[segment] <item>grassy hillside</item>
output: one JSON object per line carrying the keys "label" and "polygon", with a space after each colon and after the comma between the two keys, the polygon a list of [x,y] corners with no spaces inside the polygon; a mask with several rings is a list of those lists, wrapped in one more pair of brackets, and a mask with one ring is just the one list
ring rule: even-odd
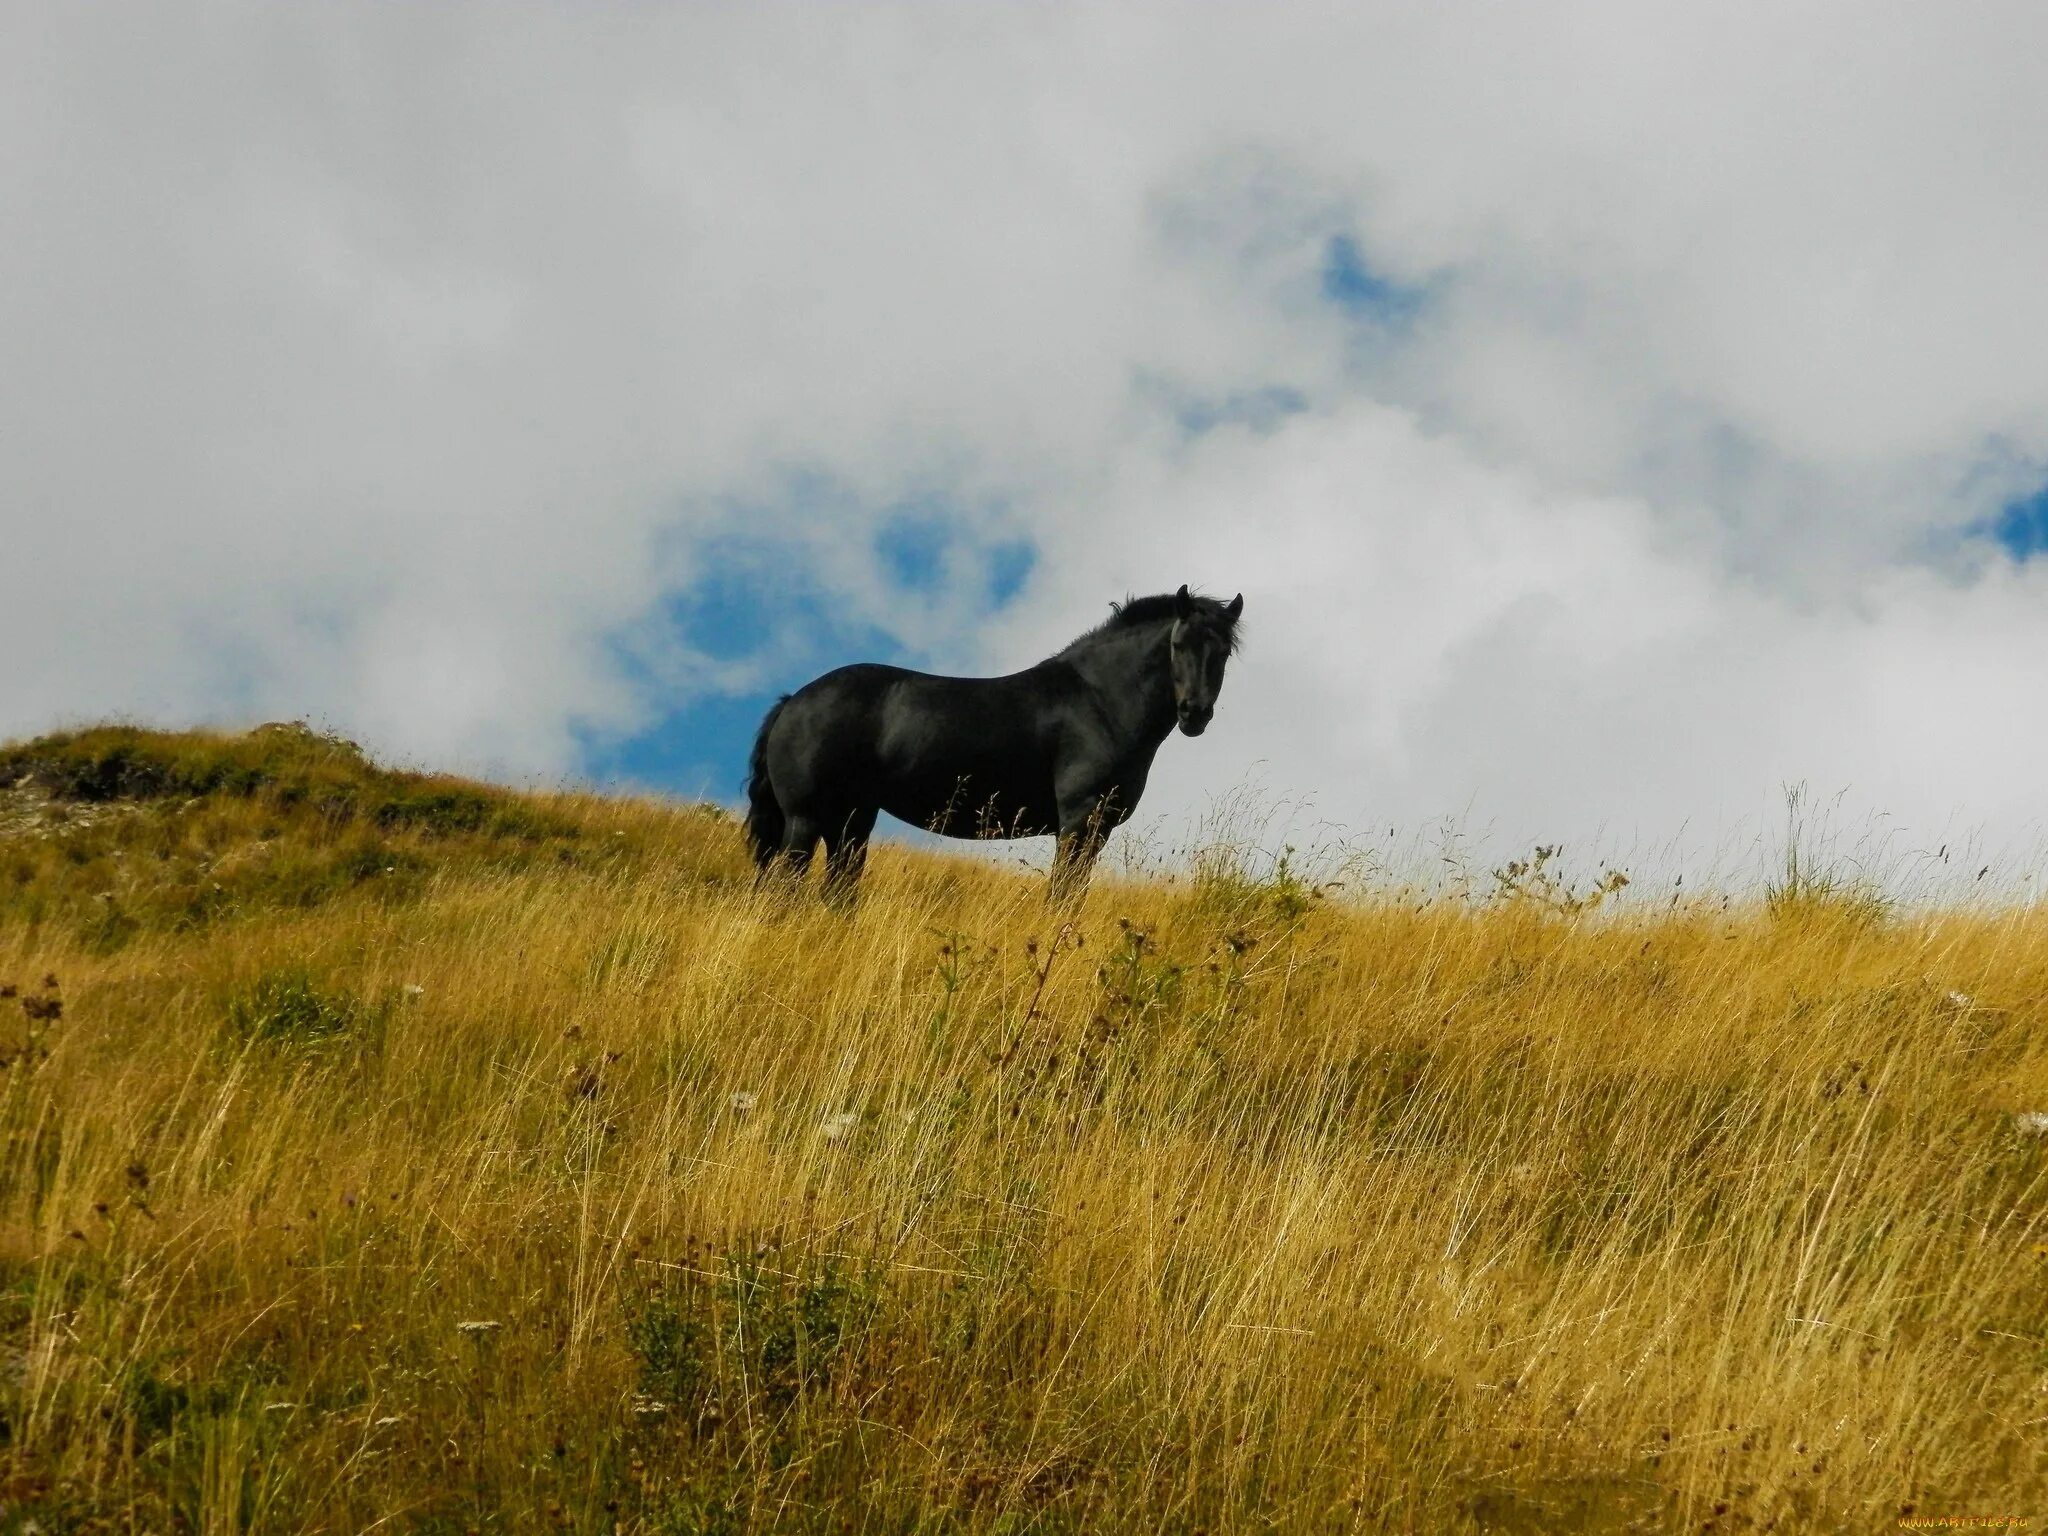
{"label": "grassy hillside", "polygon": [[1069,929],[1046,912],[1039,880],[885,847],[853,919],[753,895],[735,826],[707,810],[579,796],[528,796],[377,770],[348,745],[275,727],[240,739],[99,730],[0,750],[0,1507],[5,1530],[436,1531],[1878,1530],[1934,1515],[2041,1515],[2048,1406],[2048,1142],[2014,1113],[2048,1108],[2048,918],[2029,911],[1903,917],[1837,898],[1573,916],[1540,899],[1423,903],[1203,872],[1169,885],[1098,885]]}

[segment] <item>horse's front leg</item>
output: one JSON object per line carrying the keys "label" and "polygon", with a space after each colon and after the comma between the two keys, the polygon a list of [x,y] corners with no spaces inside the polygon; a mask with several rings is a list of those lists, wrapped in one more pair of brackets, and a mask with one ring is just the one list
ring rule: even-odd
{"label": "horse's front leg", "polygon": [[1099,802],[1091,802],[1084,813],[1063,818],[1052,869],[1048,897],[1054,905],[1067,905],[1077,901],[1085,890],[1093,867],[1110,830]]}

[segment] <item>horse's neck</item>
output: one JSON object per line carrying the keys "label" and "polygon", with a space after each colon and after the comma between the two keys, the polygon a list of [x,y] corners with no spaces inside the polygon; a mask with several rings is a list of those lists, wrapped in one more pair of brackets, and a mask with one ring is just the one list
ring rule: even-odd
{"label": "horse's neck", "polygon": [[1175,709],[1167,648],[1167,626],[1148,625],[1107,634],[1066,658],[1076,671],[1093,687],[1125,732],[1149,749],[1156,749],[1175,725]]}

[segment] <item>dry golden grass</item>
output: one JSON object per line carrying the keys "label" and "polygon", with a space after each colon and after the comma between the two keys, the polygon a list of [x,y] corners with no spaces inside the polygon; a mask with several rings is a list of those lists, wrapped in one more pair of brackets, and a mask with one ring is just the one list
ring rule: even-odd
{"label": "dry golden grass", "polygon": [[852,919],[752,894],[736,828],[714,815],[654,803],[509,796],[502,826],[321,809],[253,784],[193,797],[53,808],[24,796],[0,839],[0,1137],[0,1500],[19,1529],[774,1531],[1897,1529],[1903,1516],[2039,1514],[2048,1406],[2047,1142],[2012,1116],[2048,1105],[2048,918],[2027,910],[1899,916],[1841,899],[1565,919],[1533,902],[1332,901],[1215,871],[1174,884],[1100,884],[1064,931],[1032,878],[885,847]]}

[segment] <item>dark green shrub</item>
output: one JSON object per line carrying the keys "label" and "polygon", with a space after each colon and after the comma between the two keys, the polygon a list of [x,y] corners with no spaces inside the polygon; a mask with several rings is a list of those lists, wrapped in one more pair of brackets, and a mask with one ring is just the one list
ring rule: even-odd
{"label": "dark green shrub", "polygon": [[317,1046],[360,1032],[376,1015],[347,992],[322,990],[302,966],[266,972],[247,990],[230,999],[227,1018],[236,1034],[242,1038],[290,1046]]}

